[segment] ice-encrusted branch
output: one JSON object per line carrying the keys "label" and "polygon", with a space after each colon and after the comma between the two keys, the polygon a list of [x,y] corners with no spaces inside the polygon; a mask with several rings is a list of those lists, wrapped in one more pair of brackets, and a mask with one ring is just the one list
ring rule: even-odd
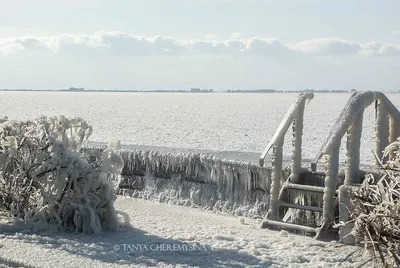
{"label": "ice-encrusted branch", "polygon": [[400,162],[400,144],[399,139],[385,147],[383,158],[391,154],[395,157],[384,164],[378,159],[380,166],[385,172],[379,177],[369,174],[358,189],[354,191],[351,205],[355,208],[349,218],[349,221],[343,224],[354,223],[351,234],[357,242],[364,244],[364,249],[369,251],[379,262],[375,263],[377,267],[400,267],[400,208],[399,204],[400,194],[398,190],[400,186],[399,180]]}
{"label": "ice-encrusted branch", "polygon": [[62,229],[90,233],[94,233],[104,230],[116,230],[119,226],[117,215],[113,204],[115,200],[114,189],[120,178],[123,162],[119,154],[119,146],[111,144],[104,152],[100,152],[90,157],[79,152],[83,144],[91,134],[93,128],[80,118],[67,119],[63,116],[57,117],[42,117],[38,119],[24,122],[12,121],[5,121],[0,124],[0,200],[1,198],[0,209],[8,211],[10,215],[14,217],[17,224],[13,226],[2,226],[0,230],[16,230],[20,228],[45,228],[49,225],[54,225]]}

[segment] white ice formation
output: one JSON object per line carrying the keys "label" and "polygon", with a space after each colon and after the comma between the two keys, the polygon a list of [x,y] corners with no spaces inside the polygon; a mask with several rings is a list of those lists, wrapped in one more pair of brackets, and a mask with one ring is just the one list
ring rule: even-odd
{"label": "white ice formation", "polygon": [[[118,194],[126,194],[138,198],[159,200],[163,202],[212,210],[216,212],[232,214],[241,216],[264,217],[269,207],[269,193],[272,171],[271,167],[260,167],[257,163],[246,161],[225,159],[211,152],[192,152],[174,149],[140,148],[133,146],[126,146],[121,148],[121,154],[124,164],[122,172],[122,181],[118,190]],[[100,144],[93,144],[84,148],[85,152],[96,151],[101,151],[105,148]],[[283,178],[287,178],[290,172],[290,167],[283,167]]]}
{"label": "white ice formation", "polygon": [[0,225],[0,232],[9,231],[17,231],[22,228],[39,230],[53,227],[65,230],[88,233],[97,233],[103,230],[113,231],[119,229],[119,219],[113,203],[116,199],[114,185],[120,181],[120,173],[123,167],[123,162],[119,154],[119,146],[110,145],[103,151],[89,157],[78,152],[91,133],[93,128],[80,118],[69,119],[63,116],[43,117],[30,121],[5,121],[0,124],[0,172],[1,208],[16,219],[14,226]]}

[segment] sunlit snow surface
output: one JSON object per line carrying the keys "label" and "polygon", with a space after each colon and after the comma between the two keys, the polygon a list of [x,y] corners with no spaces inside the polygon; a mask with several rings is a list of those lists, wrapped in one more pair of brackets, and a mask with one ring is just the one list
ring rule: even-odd
{"label": "sunlit snow surface", "polygon": [[[94,236],[78,234],[64,234],[50,233],[38,235],[25,234],[7,235],[1,235],[1,241],[0,256],[42,267],[143,267],[147,266],[168,267],[315,267],[358,267],[366,258],[355,254],[344,261],[356,248],[335,243],[328,243],[316,241],[311,238],[276,232],[263,229],[259,229],[259,223],[254,220],[214,214],[210,212],[134,199],[120,197],[117,201],[117,208],[128,213],[132,221],[133,229],[128,229],[115,233],[106,233]],[[339,266],[340,261],[345,262]]]}

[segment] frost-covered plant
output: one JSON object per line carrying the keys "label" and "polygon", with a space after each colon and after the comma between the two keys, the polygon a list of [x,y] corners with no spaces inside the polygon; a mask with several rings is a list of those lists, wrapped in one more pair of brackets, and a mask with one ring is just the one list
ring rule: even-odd
{"label": "frost-covered plant", "polygon": [[67,230],[89,233],[96,233],[102,230],[117,230],[119,225],[116,211],[113,204],[116,198],[114,188],[119,182],[123,164],[122,159],[119,155],[120,146],[111,144],[106,150],[89,156],[79,152],[82,145],[92,133],[92,128],[87,122],[80,118],[67,119],[64,115],[57,117],[43,117],[30,121],[9,121],[5,119],[0,123],[0,208],[8,211],[18,220],[44,229],[48,224],[55,225]]}
{"label": "frost-covered plant", "polygon": [[[385,173],[380,178],[376,179],[371,175],[367,176],[356,195],[358,205],[357,209],[354,213],[354,225],[353,232],[359,240],[364,244],[365,248],[371,251],[373,256],[371,260],[379,260],[379,266],[390,267],[400,267],[400,170],[400,141],[399,139],[385,148],[381,165]],[[384,159],[388,159],[385,164],[382,163]]]}

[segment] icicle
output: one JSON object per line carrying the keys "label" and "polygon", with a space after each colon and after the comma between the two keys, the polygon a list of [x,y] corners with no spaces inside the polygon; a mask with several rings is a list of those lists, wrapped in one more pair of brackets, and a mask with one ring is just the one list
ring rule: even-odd
{"label": "icicle", "polygon": [[[153,198],[161,201],[182,204],[187,201],[191,204],[201,207],[241,215],[257,215],[263,217],[267,212],[270,194],[271,176],[272,172],[271,167],[261,167],[254,163],[228,160],[219,158],[212,154],[184,153],[178,151],[138,150],[131,147],[127,150],[121,147],[121,154],[125,167],[122,174],[127,183],[122,185],[130,185],[134,181],[140,184],[140,187],[135,186],[135,190],[125,192],[141,198]],[[145,176],[137,180],[130,177],[134,170],[146,170]],[[157,178],[152,175],[159,171],[164,174],[166,178]],[[284,167],[281,173],[286,180],[289,168]],[[182,176],[188,179],[184,181]]]}

